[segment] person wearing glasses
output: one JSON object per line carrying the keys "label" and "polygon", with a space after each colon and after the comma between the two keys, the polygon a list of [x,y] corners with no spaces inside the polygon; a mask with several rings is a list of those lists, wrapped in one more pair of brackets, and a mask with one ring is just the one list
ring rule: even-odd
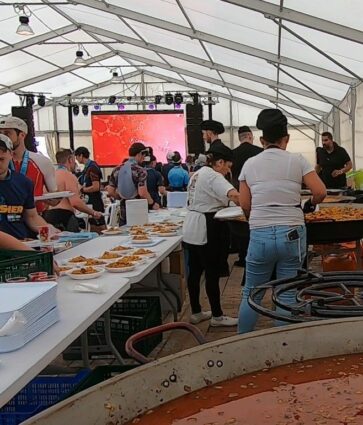
{"label": "person wearing glasses", "polygon": [[161,206],[153,200],[147,188],[147,170],[142,166],[146,158],[150,156],[149,148],[148,150],[143,143],[136,142],[131,145],[129,149],[129,159],[121,165],[118,174],[118,192],[121,198],[121,225],[126,224],[126,200],[139,199],[147,199],[149,209],[157,210]]}

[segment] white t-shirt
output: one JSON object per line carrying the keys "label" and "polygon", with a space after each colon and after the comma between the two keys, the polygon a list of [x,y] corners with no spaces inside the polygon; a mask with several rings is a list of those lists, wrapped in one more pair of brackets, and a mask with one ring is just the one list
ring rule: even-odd
{"label": "white t-shirt", "polygon": [[228,192],[235,188],[228,182],[223,175],[213,170],[212,168],[205,166],[196,172],[191,178],[188,185],[188,189],[187,206],[188,212],[185,218],[183,226],[183,241],[195,245],[203,245],[207,243],[207,238],[206,221],[204,213],[216,212],[220,209],[228,206]]}
{"label": "white t-shirt", "polygon": [[245,180],[250,189],[252,198],[251,205],[251,211],[249,223],[251,229],[279,225],[300,225],[304,224],[304,216],[301,208],[297,207],[301,204],[301,198],[300,194],[303,177],[314,170],[308,161],[300,154],[293,153],[277,148],[271,148],[254,157],[247,160],[242,169],[239,178],[240,182]]}

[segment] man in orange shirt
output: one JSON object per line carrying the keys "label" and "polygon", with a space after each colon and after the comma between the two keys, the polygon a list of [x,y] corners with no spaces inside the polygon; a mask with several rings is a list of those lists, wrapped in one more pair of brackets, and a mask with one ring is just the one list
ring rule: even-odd
{"label": "man in orange shirt", "polygon": [[55,207],[50,207],[43,215],[47,222],[52,224],[61,230],[74,231],[79,231],[78,221],[75,215],[75,209],[89,215],[90,217],[98,219],[102,217],[102,213],[89,208],[80,197],[79,187],[77,178],[72,173],[75,169],[76,164],[73,152],[69,149],[64,149],[56,152],[56,158],[58,166],[55,173],[57,186],[60,191],[69,191],[75,194],[71,197],[62,199],[60,203]]}
{"label": "man in orange shirt", "polygon": [[[21,119],[14,116],[0,118],[0,132],[10,138],[13,144],[13,160],[10,165],[11,169],[27,177],[33,182],[34,188],[34,197],[43,195],[44,187],[50,192],[57,192],[57,187],[55,177],[55,170],[50,160],[43,155],[33,152],[27,150],[25,146],[25,138],[28,132],[28,125]],[[36,202],[37,212],[41,213],[45,210],[46,206],[44,202]]]}

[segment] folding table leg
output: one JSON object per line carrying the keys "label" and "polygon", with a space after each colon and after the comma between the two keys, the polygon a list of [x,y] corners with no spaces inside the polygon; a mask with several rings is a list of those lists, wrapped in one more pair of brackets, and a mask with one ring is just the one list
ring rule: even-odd
{"label": "folding table leg", "polygon": [[106,343],[111,350],[115,357],[119,363],[119,364],[124,365],[125,361],[122,357],[117,349],[114,345],[112,341],[111,332],[111,317],[110,310],[107,310],[104,315],[104,328]]}
{"label": "folding table leg", "polygon": [[81,334],[81,354],[84,368],[90,368],[89,356],[88,347],[88,335],[87,330]]}
{"label": "folding table leg", "polygon": [[[170,306],[173,314],[174,322],[178,321],[177,314],[178,310],[180,310],[181,306],[180,300],[175,290],[162,278],[161,263],[157,266],[157,280],[158,288]],[[168,294],[167,295],[167,291],[170,291],[175,298],[177,307],[175,307]]]}

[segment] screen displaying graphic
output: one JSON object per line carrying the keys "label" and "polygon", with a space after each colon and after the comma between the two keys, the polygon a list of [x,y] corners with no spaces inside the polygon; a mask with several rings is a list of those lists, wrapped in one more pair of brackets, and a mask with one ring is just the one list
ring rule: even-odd
{"label": "screen displaying graphic", "polygon": [[158,161],[165,163],[167,151],[179,151],[184,161],[185,159],[186,150],[184,114],[180,111],[176,112],[172,111],[134,112],[121,112],[113,111],[111,112],[96,112],[92,113],[92,134],[94,159],[101,166],[114,166],[120,164],[123,159],[128,157],[128,150],[130,145],[136,142],[140,142],[147,146],[151,146]]}

